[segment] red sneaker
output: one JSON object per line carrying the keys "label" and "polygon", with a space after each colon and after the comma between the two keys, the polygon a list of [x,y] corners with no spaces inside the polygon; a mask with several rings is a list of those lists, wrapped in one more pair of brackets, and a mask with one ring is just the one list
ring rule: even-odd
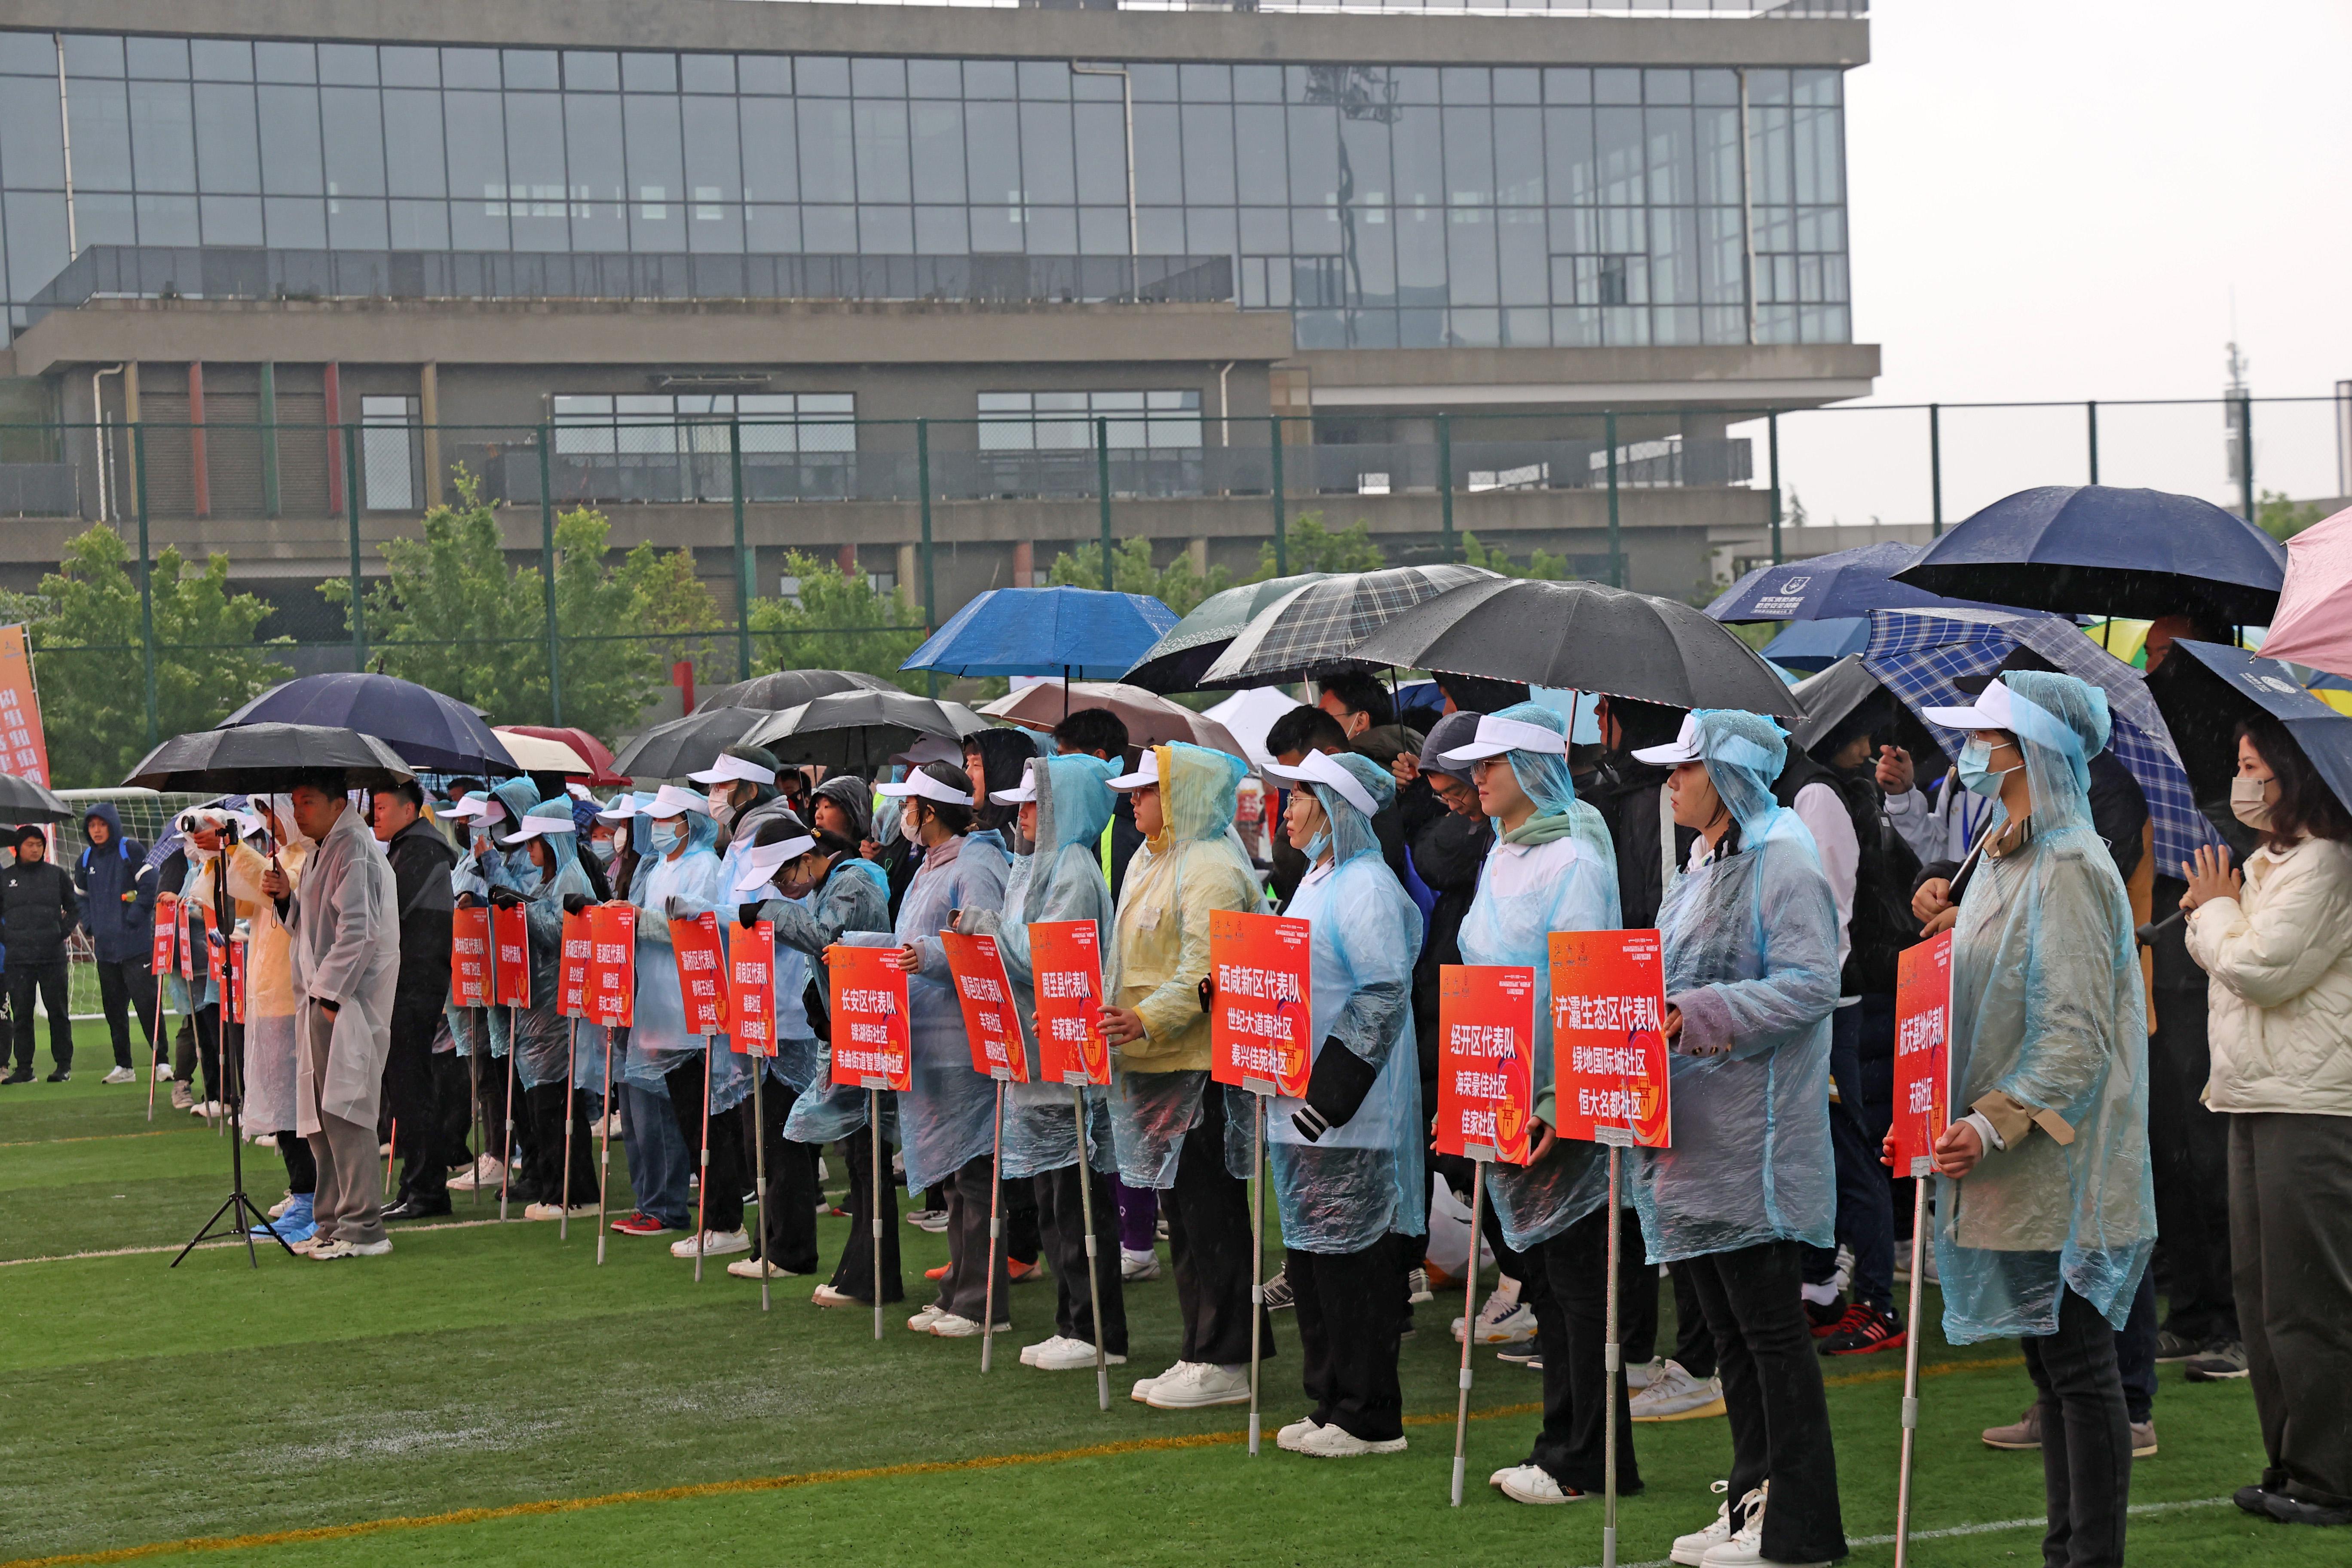
{"label": "red sneaker", "polygon": [[1042,1262],[1024,1262],[1018,1259],[1007,1258],[1008,1276],[1011,1282],[1018,1283],[1039,1277],[1043,1273]]}
{"label": "red sneaker", "polygon": [[1904,1348],[1907,1341],[1906,1326],[1896,1314],[1858,1302],[1852,1306],[1839,1324],[1819,1341],[1819,1352],[1824,1355],[1854,1355]]}
{"label": "red sneaker", "polygon": [[648,1237],[665,1234],[669,1228],[652,1216],[640,1211],[611,1223],[611,1230],[625,1236]]}
{"label": "red sneaker", "polygon": [[938,1280],[945,1279],[950,1271],[950,1265],[944,1264],[925,1271],[925,1279],[931,1280]]}

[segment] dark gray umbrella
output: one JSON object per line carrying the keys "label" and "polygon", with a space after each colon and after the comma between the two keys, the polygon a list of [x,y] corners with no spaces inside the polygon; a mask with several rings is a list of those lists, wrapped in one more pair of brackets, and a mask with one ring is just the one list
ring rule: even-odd
{"label": "dark gray umbrella", "polygon": [[961,703],[915,696],[896,689],[836,693],[773,715],[755,715],[761,721],[741,738],[744,743],[767,747],[783,762],[818,763],[834,770],[849,769],[870,778],[873,765],[909,748],[926,737],[959,744],[964,737],[990,728],[989,721]]}
{"label": "dark gray umbrella", "polygon": [[1462,584],[1402,613],[1364,639],[1350,657],[1362,662],[1499,679],[1633,699],[1684,708],[1729,708],[1797,720],[1806,711],[1769,665],[1729,630],[1689,605],[1587,582],[1488,578]]}
{"label": "dark gray umbrella", "polygon": [[637,779],[673,779],[710,768],[724,747],[739,742],[747,731],[772,716],[757,707],[723,707],[706,711],[699,710],[651,728],[631,742],[613,762],[613,771]]}
{"label": "dark gray umbrella", "polygon": [[182,734],[162,742],[123,782],[124,785],[169,792],[211,792],[254,793],[283,789],[294,775],[324,768],[342,773],[346,788],[372,789],[413,778],[412,767],[380,739],[347,729],[292,723],[264,722]]}
{"label": "dark gray umbrella", "polygon": [[1860,654],[1850,654],[1790,689],[1807,716],[1790,727],[1792,741],[1799,748],[1810,751],[1865,703],[1877,705],[1871,726],[1880,737],[1910,752],[1921,778],[1939,777],[1948,765],[1936,735],[1874,676]]}
{"label": "dark gray umbrella", "polygon": [[347,728],[379,739],[414,765],[439,772],[516,773],[520,770],[499,737],[469,705],[414,682],[374,672],[329,672],[294,679],[266,690],[220,721],[220,729],[266,723]]}
{"label": "dark gray umbrella", "polygon": [[1209,595],[1162,635],[1119,680],[1160,694],[1193,689],[1206,670],[1255,616],[1296,589],[1329,574],[1308,573],[1247,584]]}
{"label": "dark gray umbrella", "polygon": [[80,815],[73,806],[34,780],[13,774],[0,773],[0,822],[14,824],[71,821]]}
{"label": "dark gray umbrella", "polygon": [[901,689],[895,683],[882,677],[856,671],[814,669],[781,669],[723,687],[709,694],[696,706],[695,713],[705,713],[727,707],[778,712],[835,692],[864,689],[887,690]]}

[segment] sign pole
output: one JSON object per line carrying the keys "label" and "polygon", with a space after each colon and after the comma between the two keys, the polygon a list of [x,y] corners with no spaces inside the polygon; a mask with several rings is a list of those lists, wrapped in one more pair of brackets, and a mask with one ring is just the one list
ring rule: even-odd
{"label": "sign pole", "polygon": [[701,1281],[707,1244],[707,1212],[709,1162],[709,1143],[711,1089],[710,1037],[703,1036],[706,1071],[702,1102],[701,1130],[697,1189],[697,1241],[694,1279],[698,1284]]}
{"label": "sign pole", "polygon": [[[154,1103],[157,1067],[161,1058],[158,1039],[151,1036],[146,1117],[151,1124],[154,1119]],[[152,1016],[163,1042],[168,1042],[169,1034],[163,1026],[164,977],[160,972],[156,977],[156,998]],[[166,1043],[162,1049],[169,1049]]]}
{"label": "sign pole", "polygon": [[881,1152],[882,1141],[879,1124],[879,1090],[869,1089],[869,1133],[871,1165],[869,1191],[869,1218],[872,1252],[872,1289],[874,1299],[874,1338],[877,1343],[883,1339],[883,1306],[879,1288],[879,1260],[884,1234],[881,1215],[880,1190],[883,1170]]}
{"label": "sign pole", "polygon": [[1933,1165],[1929,1159],[1914,1157],[1912,1168],[1915,1189],[1914,1228],[1911,1255],[1904,1395],[1901,1407],[1902,1428],[1895,1554],[1895,1568],[1904,1568],[1906,1563],[1914,1447],[1918,1421],[1919,1316],[1921,1308],[1925,1243],[1927,1230],[1927,1197]]}
{"label": "sign pole", "polygon": [[989,1228],[989,1246],[984,1289],[984,1321],[982,1326],[982,1370],[984,1374],[991,1369],[993,1332],[993,1296],[994,1268],[998,1254],[1002,1223],[1000,1212],[1002,1182],[1001,1170],[1004,1079],[1000,1076],[995,1079],[995,1100],[992,1131],[991,1205]]}
{"label": "sign pole", "polygon": [[1457,1426],[1452,1475],[1451,1505],[1459,1508],[1463,1503],[1466,1461],[1466,1426],[1473,1377],[1472,1354],[1476,1337],[1478,1258],[1483,1240],[1480,1228],[1483,1211],[1483,1181],[1486,1160],[1474,1161],[1469,1255],[1465,1273],[1463,1347],[1458,1376]]}
{"label": "sign pole", "polygon": [[1255,1192],[1253,1215],[1253,1270],[1250,1386],[1247,1450],[1252,1458],[1259,1455],[1261,1427],[1260,1394],[1263,1326],[1265,1321],[1263,1260],[1266,1181],[1265,1165],[1265,1096],[1253,1094],[1255,1153],[1252,1178]]}
{"label": "sign pole", "polygon": [[1091,1183],[1092,1172],[1088,1157],[1083,1088],[1073,1086],[1074,1119],[1076,1126],[1079,1177],[1086,1238],[1090,1309],[1098,1392],[1098,1409],[1107,1412],[1110,1408],[1102,1308],[1100,1298],[1097,1236]]}
{"label": "sign pole", "polygon": [[[507,1221],[514,1150],[513,1146],[515,1120],[513,1100],[516,1049],[516,1009],[509,1005],[509,1047],[505,1059],[504,1136],[502,1143],[499,1217],[500,1222]],[[496,939],[493,935],[492,943],[494,949]]]}
{"label": "sign pole", "polygon": [[597,1265],[601,1267],[604,1260],[607,1229],[607,1198],[609,1180],[611,1125],[617,1113],[613,1103],[612,1062],[613,1039],[611,1026],[605,1026],[604,1094],[600,1103],[599,1131],[601,1149],[598,1189]]}
{"label": "sign pole", "polygon": [[1604,1357],[1604,1405],[1603,1508],[1601,1568],[1617,1568],[1617,1486],[1618,1440],[1615,1426],[1622,1361],[1619,1306],[1622,1224],[1620,1217],[1622,1147],[1613,1140],[1607,1144],[1608,1176]]}
{"label": "sign pole", "polygon": [[770,1260],[765,1226],[767,1203],[763,1100],[761,1080],[764,1076],[764,1059],[755,1053],[751,1056],[755,1160],[755,1205],[760,1228],[761,1303],[763,1313],[771,1310]]}
{"label": "sign pole", "polygon": [[559,1215],[559,1242],[568,1240],[568,1222],[570,1206],[570,1173],[577,1116],[579,1090],[575,1088],[577,1017],[568,1021],[566,1075],[564,1084],[566,1098],[565,1136]]}

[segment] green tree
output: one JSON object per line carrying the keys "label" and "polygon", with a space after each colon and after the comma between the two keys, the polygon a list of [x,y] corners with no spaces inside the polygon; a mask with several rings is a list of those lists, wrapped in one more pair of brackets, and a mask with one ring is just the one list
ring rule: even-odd
{"label": "green tree", "polygon": [[1515,563],[1502,547],[1483,546],[1472,532],[1463,533],[1463,560],[1465,564],[1485,568],[1508,577],[1549,580],[1565,580],[1572,575],[1569,558],[1537,549],[1524,567]]}
{"label": "green tree", "polygon": [[[1155,597],[1181,618],[1210,595],[1232,585],[1232,574],[1223,566],[1211,566],[1205,574],[1195,570],[1189,552],[1181,552],[1164,567],[1154,567],[1150,541],[1133,537],[1114,545],[1114,581],[1117,591]],[[1101,545],[1093,542],[1076,546],[1056,557],[1049,574],[1049,584],[1099,589],[1102,585]]]}
{"label": "green tree", "polygon": [[[148,750],[140,591],[125,544],[113,529],[100,524],[69,541],[58,572],[44,576],[37,595],[17,601],[28,618],[53,782],[62,789],[117,785]],[[227,591],[228,557],[215,552],[198,571],[169,545],[157,556],[151,579],[156,641],[156,715],[159,738],[208,728],[289,672],[264,650],[285,642],[256,644],[256,633],[272,607],[258,596]]]}
{"label": "green tree", "polygon": [[2264,490],[2259,494],[2255,513],[2257,524],[2281,542],[2286,542],[2304,530],[2323,520],[2325,510],[2316,502],[2295,502],[2284,492]]}
{"label": "green tree", "polygon": [[919,613],[901,588],[886,596],[876,593],[864,573],[845,574],[835,563],[793,551],[787,557],[785,573],[799,581],[798,599],[761,598],[753,600],[749,614],[757,670],[822,668],[864,672],[893,680],[908,691],[922,692],[929,683],[923,672],[904,672],[899,668],[927,637]]}
{"label": "green tree", "polygon": [[[1386,564],[1384,552],[1369,539],[1369,523],[1360,519],[1349,527],[1336,531],[1328,528],[1319,510],[1309,510],[1291,521],[1286,531],[1287,571],[1291,575],[1312,571],[1335,574],[1379,570]],[[1265,581],[1279,576],[1274,542],[1270,539],[1261,544],[1259,569],[1253,581]]]}

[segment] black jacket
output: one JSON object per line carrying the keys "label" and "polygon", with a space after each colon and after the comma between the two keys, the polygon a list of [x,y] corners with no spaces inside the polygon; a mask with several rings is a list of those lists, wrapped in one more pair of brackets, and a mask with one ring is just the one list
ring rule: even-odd
{"label": "black jacket", "polygon": [[1918,866],[1916,857],[1885,816],[1883,794],[1868,768],[1842,773],[1793,746],[1772,790],[1780,805],[1793,807],[1797,794],[1810,784],[1822,783],[1838,793],[1846,808],[1857,838],[1858,857],[1849,932],[1849,953],[1842,974],[1841,994],[1846,996],[1893,993],[1899,953],[1918,940],[1920,928],[1908,905]]}
{"label": "black jacket", "polygon": [[5,944],[6,968],[16,969],[63,962],[67,957],[66,938],[79,921],[79,909],[70,877],[51,860],[34,865],[19,864],[0,874],[0,944]]}
{"label": "black jacket", "polygon": [[449,876],[458,855],[440,833],[421,818],[397,833],[386,845],[386,855],[395,878],[395,907],[399,927],[400,967],[394,995],[394,1008],[442,1007],[448,994],[455,899]]}
{"label": "black jacket", "polygon": [[1466,818],[1450,810],[1423,826],[1412,847],[1412,867],[1435,896],[1425,937],[1416,962],[1413,979],[1413,1012],[1425,1109],[1433,1113],[1440,1045],[1439,1011],[1441,966],[1464,963],[1459,945],[1459,931],[1475,898],[1483,862],[1495,840],[1490,818]]}

